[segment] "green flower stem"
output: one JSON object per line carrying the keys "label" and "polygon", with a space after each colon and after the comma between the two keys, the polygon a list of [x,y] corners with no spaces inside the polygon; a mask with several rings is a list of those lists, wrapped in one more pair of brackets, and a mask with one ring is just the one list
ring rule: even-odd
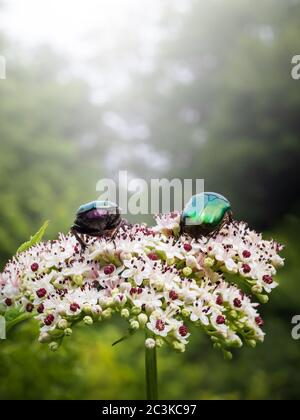
{"label": "green flower stem", "polygon": [[[150,349],[145,347],[145,361],[146,383],[146,394],[147,400],[158,400],[158,395],[157,372],[157,363],[156,348]],[[146,332],[146,339],[150,337]]]}

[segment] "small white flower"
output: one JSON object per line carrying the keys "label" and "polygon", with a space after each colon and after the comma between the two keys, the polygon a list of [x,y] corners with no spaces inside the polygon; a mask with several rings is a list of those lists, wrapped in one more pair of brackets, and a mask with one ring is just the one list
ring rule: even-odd
{"label": "small white flower", "polygon": [[162,311],[156,311],[151,314],[150,319],[150,320],[147,324],[147,328],[151,331],[157,335],[164,337],[166,337],[171,330],[172,330],[172,326],[167,324],[167,320],[165,316]]}
{"label": "small white flower", "polygon": [[72,265],[71,267],[63,269],[62,271],[62,275],[66,277],[71,276],[81,276],[86,274],[90,272],[91,268],[88,264],[80,262],[75,261]]}
{"label": "small white flower", "polygon": [[191,312],[190,319],[194,322],[199,320],[203,325],[208,326],[209,324],[209,316],[211,313],[211,308],[205,306],[203,302],[198,300],[192,305],[194,306],[188,308]]}
{"label": "small white flower", "polygon": [[162,293],[157,294],[154,290],[147,287],[146,287],[141,291],[143,292],[139,293],[130,294],[130,297],[133,303],[133,305],[140,308],[144,305],[145,305],[146,312],[147,311],[151,312],[161,307],[162,305],[162,301],[161,299],[163,295]]}
{"label": "small white flower", "polygon": [[124,261],[124,266],[127,268],[123,271],[122,276],[123,278],[130,279],[134,280],[134,281],[137,286],[141,286],[144,280],[145,279],[149,278],[151,272],[151,268],[149,264],[143,259],[142,259],[135,258],[130,261]]}

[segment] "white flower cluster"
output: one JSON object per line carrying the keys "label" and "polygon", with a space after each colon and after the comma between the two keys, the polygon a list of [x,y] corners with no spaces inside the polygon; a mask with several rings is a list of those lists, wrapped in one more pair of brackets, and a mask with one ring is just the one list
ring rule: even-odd
{"label": "white flower cluster", "polygon": [[179,351],[184,351],[190,335],[189,331],[192,325],[198,326],[209,335],[215,347],[221,349],[226,357],[231,357],[230,348],[242,346],[243,342],[253,347],[265,337],[262,329],[263,321],[256,309],[260,304],[251,302],[249,293],[262,303],[267,302],[267,295],[277,284],[274,279],[277,268],[283,265],[283,260],[277,253],[283,248],[274,241],[266,241],[257,233],[248,229],[244,223],[236,223],[226,226],[212,237],[194,240],[186,236],[177,236],[179,231],[179,214],[172,214],[157,217],[157,225],[153,228],[137,225],[121,228],[115,241],[99,238],[86,237],[87,246],[84,251],[73,235],[60,235],[58,240],[42,243],[15,257],[8,263],[0,277],[0,311],[4,314],[14,308],[29,312],[40,322],[40,341],[48,343],[52,350],[56,350],[64,337],[72,334],[72,326],[81,321],[88,325],[110,318],[116,312],[128,320],[130,333],[139,329],[146,329],[148,338],[145,343],[149,348],[167,343]]}

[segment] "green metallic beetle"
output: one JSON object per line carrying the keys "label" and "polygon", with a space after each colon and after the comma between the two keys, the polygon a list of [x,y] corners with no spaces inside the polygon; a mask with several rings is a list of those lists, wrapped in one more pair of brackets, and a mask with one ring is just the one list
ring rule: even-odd
{"label": "green metallic beetle", "polygon": [[225,225],[233,221],[232,216],[231,205],[227,198],[217,193],[211,192],[206,192],[193,196],[187,204],[181,215],[180,226],[181,233],[184,233],[198,240],[202,236],[211,236],[218,231]]}

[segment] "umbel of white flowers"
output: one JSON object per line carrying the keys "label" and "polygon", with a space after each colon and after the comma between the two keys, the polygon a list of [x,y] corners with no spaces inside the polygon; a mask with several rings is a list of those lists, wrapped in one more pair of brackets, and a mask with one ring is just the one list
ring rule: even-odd
{"label": "umbel of white flowers", "polygon": [[210,337],[215,348],[222,350],[226,358],[231,358],[230,348],[241,347],[244,343],[253,347],[264,339],[263,321],[258,312],[259,303],[267,303],[269,294],[277,285],[275,278],[277,268],[283,266],[283,259],[279,256],[282,246],[274,241],[263,240],[261,235],[249,229],[245,223],[236,223],[226,226],[212,237],[195,240],[185,236],[179,236],[179,213],[156,217],[156,227],[150,228],[144,225],[136,225],[122,228],[114,242],[103,238],[86,237],[87,247],[83,251],[74,236],[59,235],[57,240],[37,244],[9,261],[0,277],[0,312],[5,316],[14,310],[34,316],[40,323],[40,342],[47,343],[52,350],[57,350],[64,337],[72,335],[72,327],[80,321],[87,325],[107,320],[115,313],[128,320],[129,335],[139,329],[146,329],[149,335],[144,344],[149,348],[159,347],[166,344],[181,352],[185,350],[190,334],[190,325],[194,324]]}

